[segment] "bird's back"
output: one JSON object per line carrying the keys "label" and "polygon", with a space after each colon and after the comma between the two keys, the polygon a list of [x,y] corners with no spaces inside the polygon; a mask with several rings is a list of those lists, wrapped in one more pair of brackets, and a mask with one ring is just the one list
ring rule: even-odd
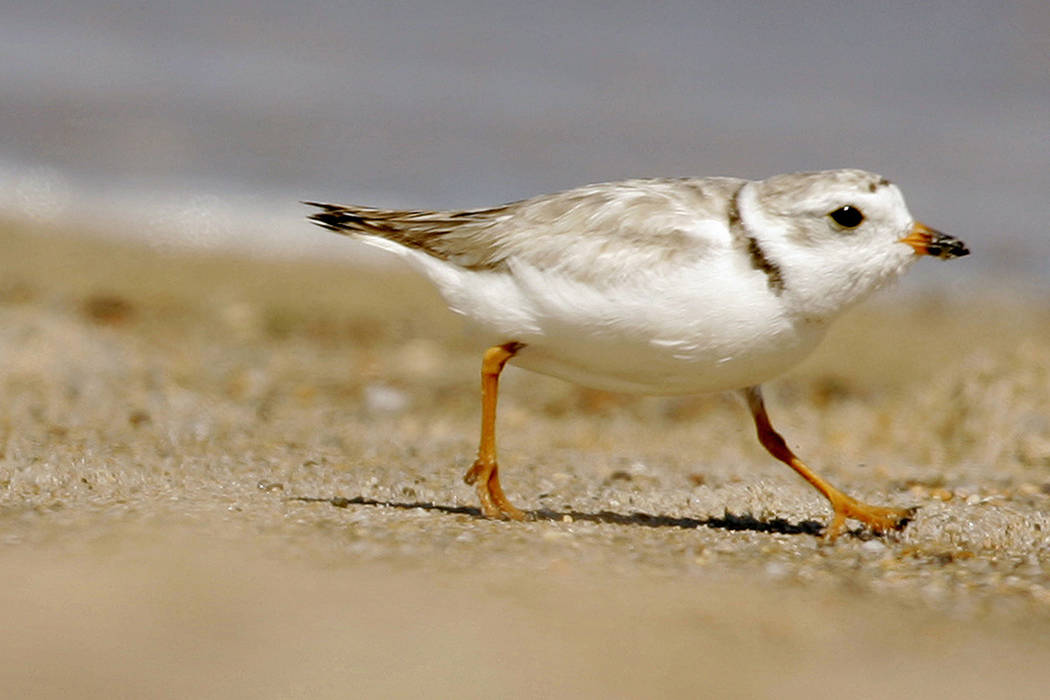
{"label": "bird's back", "polygon": [[733,196],[745,181],[732,178],[706,178],[698,179],[639,179],[585,186],[550,195],[544,195],[491,208],[454,211],[389,210],[361,206],[308,203],[321,209],[310,220],[332,231],[360,237],[388,247],[392,243],[469,270],[504,270],[514,262],[584,280],[619,279],[633,267],[645,267],[702,255],[706,249],[729,242],[724,218]]}

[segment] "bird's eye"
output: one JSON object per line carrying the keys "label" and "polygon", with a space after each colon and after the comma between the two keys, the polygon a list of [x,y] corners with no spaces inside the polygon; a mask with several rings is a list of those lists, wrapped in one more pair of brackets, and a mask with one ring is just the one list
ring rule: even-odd
{"label": "bird's eye", "polygon": [[860,225],[864,220],[864,214],[858,209],[850,205],[845,205],[833,211],[828,214],[834,221],[838,225],[847,229],[853,229]]}

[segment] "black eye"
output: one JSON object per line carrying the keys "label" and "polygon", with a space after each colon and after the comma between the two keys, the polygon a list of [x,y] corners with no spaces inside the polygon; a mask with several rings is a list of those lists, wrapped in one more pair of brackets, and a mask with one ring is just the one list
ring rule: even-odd
{"label": "black eye", "polygon": [[839,226],[849,229],[855,228],[863,222],[864,216],[860,210],[850,205],[846,205],[829,213],[829,215]]}

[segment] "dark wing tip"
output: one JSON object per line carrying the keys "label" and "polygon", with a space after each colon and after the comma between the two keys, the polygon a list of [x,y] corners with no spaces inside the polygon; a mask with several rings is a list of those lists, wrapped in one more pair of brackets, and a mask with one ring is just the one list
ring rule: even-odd
{"label": "dark wing tip", "polygon": [[341,206],[325,203],[302,200],[301,203],[307,206],[315,207],[322,210],[311,214],[307,217],[309,221],[328,230],[336,232],[342,232],[346,230],[346,222],[347,212]]}
{"label": "dark wing tip", "polygon": [[306,200],[301,200],[300,203],[304,205],[313,207],[329,211],[335,211],[343,208],[342,206],[333,204]]}

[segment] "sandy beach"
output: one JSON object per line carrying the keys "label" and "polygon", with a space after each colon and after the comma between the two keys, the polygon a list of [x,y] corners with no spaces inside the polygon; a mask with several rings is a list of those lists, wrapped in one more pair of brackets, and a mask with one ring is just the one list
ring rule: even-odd
{"label": "sandy beach", "polygon": [[731,396],[639,398],[596,392],[512,369],[505,373],[499,415],[501,466],[507,495],[536,518],[521,524],[480,519],[473,491],[460,480],[477,446],[479,356],[430,286],[396,264],[356,266],[351,259],[284,262],[153,248],[9,224],[0,226],[0,685],[7,697],[43,698],[611,697],[1045,697],[1050,669],[1050,305],[988,293],[984,302],[891,292],[844,317],[815,356],[767,389],[772,419],[804,459],[844,490],[873,502],[920,508],[904,532],[880,539],[856,531],[827,546],[818,535],[830,512],[820,496],[758,446],[746,410]]}

